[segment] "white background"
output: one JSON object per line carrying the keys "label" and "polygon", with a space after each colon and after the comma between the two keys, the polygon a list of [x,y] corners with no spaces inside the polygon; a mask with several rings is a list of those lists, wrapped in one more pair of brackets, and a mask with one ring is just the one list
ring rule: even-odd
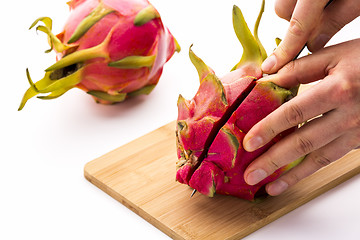
{"label": "white background", "polygon": [[[193,50],[221,76],[230,70],[241,56],[241,48],[232,29],[231,13],[233,4],[237,4],[243,11],[249,25],[253,26],[261,1],[229,0],[225,1],[203,0],[187,0],[177,1],[155,0],[151,1],[161,14],[164,22],[175,36],[182,47],[182,52],[176,55],[168,62],[158,85],[150,96],[140,97],[115,106],[105,106],[96,104],[89,95],[77,89],[71,90],[59,99],[48,101],[32,98],[21,112],[16,111],[21,99],[28,86],[24,69],[29,68],[33,81],[42,78],[44,69],[54,63],[54,54],[44,54],[48,47],[45,35],[28,29],[32,22],[40,16],[51,16],[54,21],[54,33],[60,32],[68,14],[68,7],[64,1],[33,0],[29,1],[3,1],[0,16],[1,35],[0,40],[1,77],[0,160],[0,239],[169,239],[166,235],[87,181],[83,176],[84,164],[175,119],[177,115],[176,101],[179,93],[190,99],[198,87],[197,73],[188,59],[188,47],[193,43]],[[250,235],[245,239],[334,239],[359,240],[360,232],[360,177],[359,175]],[[258,33],[269,53],[275,46],[275,37],[283,37],[288,23],[276,17],[273,7],[274,1],[268,0],[264,17]],[[333,39],[330,44],[349,39],[359,37],[360,22],[358,18]]]}

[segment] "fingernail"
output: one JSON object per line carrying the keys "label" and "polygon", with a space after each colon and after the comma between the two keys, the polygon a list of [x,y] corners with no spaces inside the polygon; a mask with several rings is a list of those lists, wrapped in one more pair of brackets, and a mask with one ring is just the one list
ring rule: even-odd
{"label": "fingernail", "polygon": [[263,140],[262,138],[258,136],[254,136],[244,143],[244,147],[246,151],[250,152],[254,151],[263,145]]}
{"label": "fingernail", "polygon": [[276,57],[273,55],[270,56],[266,59],[265,60],[262,64],[261,67],[264,72],[268,72],[275,66],[276,62]]}
{"label": "fingernail", "polygon": [[254,185],[258,183],[267,177],[267,173],[262,169],[256,169],[248,174],[246,180],[247,184],[252,185]]}
{"label": "fingernail", "polygon": [[311,50],[314,51],[318,50],[324,47],[326,43],[330,40],[330,37],[328,35],[324,34],[320,34],[312,43],[311,46]]}
{"label": "fingernail", "polygon": [[280,194],[284,192],[289,186],[287,183],[281,180],[277,180],[279,181],[274,182],[269,185],[268,192],[270,195],[275,196]]}

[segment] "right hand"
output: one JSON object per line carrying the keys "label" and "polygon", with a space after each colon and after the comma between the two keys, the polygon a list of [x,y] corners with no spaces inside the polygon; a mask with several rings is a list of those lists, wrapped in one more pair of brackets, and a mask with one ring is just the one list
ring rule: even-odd
{"label": "right hand", "polygon": [[244,138],[243,145],[247,151],[251,152],[265,145],[282,132],[304,122],[308,122],[296,131],[290,134],[275,144],[250,164],[244,174],[244,178],[248,184],[253,185],[261,181],[279,168],[291,163],[302,156],[306,156],[302,162],[284,174],[274,182],[267,184],[266,191],[271,195],[278,195],[291,186],[328,164],[337,160],[353,149],[360,147],[360,38],[324,48],[313,54],[307,55],[289,63],[275,74],[269,75],[258,81],[269,81],[289,89],[296,86],[319,81],[306,91],[286,102],[252,127]]}
{"label": "right hand", "polygon": [[277,48],[264,62],[261,69],[267,74],[275,73],[282,67],[293,59],[301,50],[306,43],[308,48],[312,53],[324,47],[331,37],[337,33],[340,29],[360,15],[360,0],[334,0],[325,8],[329,0],[276,0],[275,6],[275,10],[278,16],[287,20],[290,22],[288,30],[283,40]]}

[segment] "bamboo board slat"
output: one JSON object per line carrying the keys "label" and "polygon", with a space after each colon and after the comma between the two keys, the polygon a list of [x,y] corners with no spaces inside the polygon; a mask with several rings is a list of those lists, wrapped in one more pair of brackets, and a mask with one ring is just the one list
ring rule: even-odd
{"label": "bamboo board slat", "polygon": [[172,238],[177,239],[194,239],[198,240],[207,239],[239,239],[251,233],[345,181],[360,172],[360,150],[354,150],[342,158],[303,180],[278,197],[269,197],[259,203],[254,203],[232,197],[217,195],[212,199],[198,193],[190,199],[191,190],[188,186],[180,184],[175,181],[175,163],[177,159],[175,141],[175,121],[174,121],[102,156],[86,164],[84,170],[85,177],[92,183],[139,215]]}

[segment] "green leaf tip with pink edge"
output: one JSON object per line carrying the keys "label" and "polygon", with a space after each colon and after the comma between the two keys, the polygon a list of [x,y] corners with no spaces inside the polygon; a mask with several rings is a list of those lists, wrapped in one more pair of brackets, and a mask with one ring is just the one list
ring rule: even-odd
{"label": "green leaf tip with pink edge", "polygon": [[200,82],[209,74],[214,74],[214,72],[210,67],[206,65],[204,61],[200,58],[193,52],[192,47],[193,46],[192,44],[189,48],[189,57],[192,63],[195,67],[198,73]]}
{"label": "green leaf tip with pink edge", "polygon": [[159,18],[160,18],[160,15],[156,9],[151,5],[149,5],[149,6],[140,11],[136,16],[134,20],[134,25],[137,26],[141,26],[145,24],[154,19]]}
{"label": "green leaf tip with pink edge", "polygon": [[68,41],[69,44],[77,41],[95,24],[109,14],[115,11],[114,9],[108,8],[101,2],[100,2],[98,6],[86,17],[82,20]]}
{"label": "green leaf tip with pink edge", "polygon": [[250,61],[256,65],[261,66],[261,63],[266,59],[267,55],[265,50],[259,39],[258,34],[258,30],[261,19],[264,11],[265,5],[265,0],[263,0],[260,11],[257,18],[254,29],[254,36],[249,28],[241,11],[240,8],[235,5],[233,7],[232,18],[233,16],[233,26],[235,33],[243,48],[243,53],[241,58],[239,62],[234,66],[232,70],[238,69],[240,67],[244,64],[248,64]]}

